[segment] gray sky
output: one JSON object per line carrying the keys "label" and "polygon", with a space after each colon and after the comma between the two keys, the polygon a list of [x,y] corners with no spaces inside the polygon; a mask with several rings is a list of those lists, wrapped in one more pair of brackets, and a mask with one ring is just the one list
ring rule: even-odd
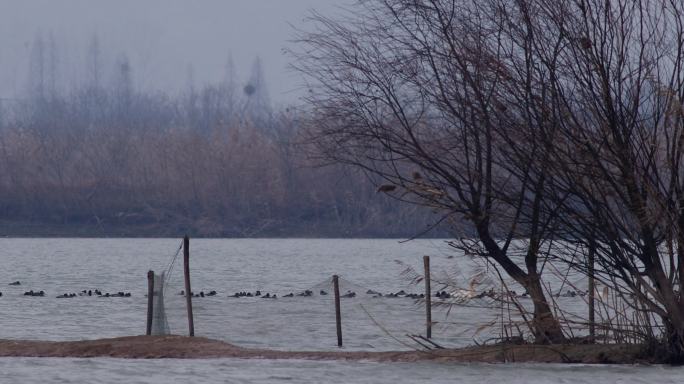
{"label": "gray sky", "polygon": [[0,0],[0,97],[15,97],[21,95],[27,87],[29,58],[36,36],[42,35],[44,39],[54,36],[58,52],[59,83],[63,87],[82,81],[87,47],[95,33],[100,41],[104,81],[113,78],[111,66],[123,53],[127,54],[133,69],[133,77],[137,86],[144,89],[158,89],[174,92],[187,85],[190,72],[196,85],[219,81],[223,76],[228,55],[233,55],[239,81],[247,80],[252,62],[258,54],[262,59],[271,98],[277,102],[289,102],[295,98],[296,75],[286,69],[288,58],[283,55],[282,49],[293,35],[289,23],[299,26],[311,8],[327,13],[336,11],[334,6],[342,2],[333,0],[106,0]]}

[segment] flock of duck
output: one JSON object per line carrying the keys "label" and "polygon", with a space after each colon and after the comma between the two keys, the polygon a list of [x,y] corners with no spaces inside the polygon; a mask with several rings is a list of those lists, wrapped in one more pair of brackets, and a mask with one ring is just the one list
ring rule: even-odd
{"label": "flock of duck", "polygon": [[[449,292],[443,290],[434,292],[434,298],[445,300],[448,299],[455,299],[459,300],[466,299],[496,298],[498,294],[493,288],[487,291],[475,292],[473,284],[469,290],[461,289]],[[131,293],[120,291],[115,293],[103,292],[99,289],[89,290],[83,290],[77,293],[62,293],[55,298],[74,298],[80,296],[113,298],[120,297],[132,297]],[[398,298],[421,299],[425,298],[425,293],[409,293],[402,290],[385,294],[369,289],[365,293],[371,297],[376,298],[382,297],[391,298]],[[259,290],[254,292],[244,291],[237,292],[229,296],[234,298],[253,297],[267,299],[276,299],[279,297],[274,293],[263,293]],[[565,292],[555,294],[554,297],[583,297],[587,295],[588,291],[574,290],[566,290]],[[296,297],[310,297],[315,295],[313,290],[306,290],[296,294],[292,292],[281,296],[285,298]],[[198,293],[191,292],[192,297],[199,298],[218,296],[217,290],[211,290],[206,293],[203,290]],[[30,290],[25,292],[23,296],[38,297],[45,297],[46,293],[42,290],[38,291]],[[519,298],[528,298],[529,294],[526,292],[519,294],[514,291],[509,291],[507,296]],[[357,293],[351,290],[348,290],[339,296],[343,298],[352,298],[357,297]],[[318,291],[318,295],[323,296],[329,295],[328,291],[322,289]],[[9,284],[11,286],[21,286],[21,281],[15,281]],[[185,296],[185,291],[180,291],[179,295]],[[0,292],[0,298],[4,294]]]}
{"label": "flock of duck", "polygon": [[[195,298],[199,298],[215,296],[217,295],[217,291],[213,290],[212,290],[205,294],[204,291],[200,291],[199,293],[191,292],[190,291],[191,296]],[[184,296],[185,296],[185,291],[181,290],[183,291],[180,291],[179,295]]]}
{"label": "flock of duck", "polygon": [[[493,298],[500,297],[499,293],[493,289],[480,292],[473,290],[458,289],[450,292],[443,290],[434,292],[434,298],[445,300],[448,299],[472,299]],[[384,297],[389,298],[401,298],[420,299],[425,298],[425,293],[409,293],[402,290],[385,294],[369,289],[365,293],[374,298]],[[263,294],[259,289],[255,293],[244,291],[237,292],[230,296],[234,298],[251,297],[267,298],[275,299],[278,295],[267,293]],[[566,292],[554,294],[554,297],[583,297],[587,295],[587,291],[575,290],[566,290]],[[315,295],[312,290],[306,290],[296,294],[291,292],[282,296],[286,298],[291,297],[310,297]],[[519,295],[516,291],[509,291],[507,296],[518,298],[529,298],[529,293],[525,292]],[[348,290],[339,296],[343,298],[352,298],[357,296],[357,293],[351,290]],[[330,293],[324,290],[320,290],[317,295],[325,296]]]}
{"label": "flock of duck", "polygon": [[[378,298],[382,297],[391,298],[403,298],[418,299],[425,298],[425,293],[409,293],[403,290],[396,292],[392,292],[385,294],[369,289],[365,293],[373,298]],[[237,292],[230,296],[234,298],[254,297],[275,299],[279,297],[275,294],[266,293],[264,294],[259,290],[253,293],[245,291]],[[316,295],[313,290],[306,290],[299,293],[295,293],[291,292],[281,296],[285,298],[298,297],[311,297]],[[443,299],[447,299],[457,297],[445,291],[436,291],[434,295],[435,298]],[[340,294],[340,298],[352,298],[357,297],[357,292],[348,289],[346,292]],[[330,294],[328,291],[322,289],[318,291],[317,295],[322,296],[326,296]]]}
{"label": "flock of duck", "polygon": [[[81,296],[113,298],[116,297],[130,297],[132,296],[130,292],[125,292],[121,291],[114,293],[105,292],[105,293],[98,289],[93,290],[83,290],[78,293],[63,293],[56,296],[56,298],[73,298]],[[23,293],[24,296],[33,297],[45,297],[47,293],[43,290],[33,291],[35,290],[30,290]],[[8,284],[11,286],[21,286],[21,281],[15,281]],[[4,295],[0,292],[0,298]]]}

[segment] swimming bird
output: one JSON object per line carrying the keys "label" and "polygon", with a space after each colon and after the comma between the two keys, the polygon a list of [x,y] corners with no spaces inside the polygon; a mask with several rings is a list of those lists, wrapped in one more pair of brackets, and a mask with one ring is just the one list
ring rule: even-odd
{"label": "swimming bird", "polygon": [[475,290],[475,287],[481,284],[480,279],[484,276],[484,272],[480,272],[471,277],[469,284],[469,289],[456,289],[455,291],[451,292],[451,296],[456,299],[462,301],[469,300],[477,297],[477,294]]}

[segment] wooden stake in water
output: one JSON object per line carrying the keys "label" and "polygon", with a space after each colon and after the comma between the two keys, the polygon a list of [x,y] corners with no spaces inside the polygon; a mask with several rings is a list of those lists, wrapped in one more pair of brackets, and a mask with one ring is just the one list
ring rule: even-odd
{"label": "wooden stake in water", "polygon": [[189,237],[186,235],[184,238],[183,248],[184,254],[184,266],[185,288],[185,293],[186,299],[188,320],[189,332],[189,336],[194,336],[194,326],[192,304],[192,293],[190,281],[189,254]]}
{"label": "wooden stake in water", "polygon": [[588,259],[588,291],[589,297],[588,296],[589,315],[589,334],[591,342],[594,342],[595,338],[595,277],[594,279],[595,271],[595,256],[596,246],[595,241],[592,237],[589,242]]}
{"label": "wooden stake in water", "polygon": [[146,335],[150,336],[152,332],[153,310],[154,283],[154,273],[151,269],[147,274],[148,286],[148,297],[147,314],[147,318]]}
{"label": "wooden stake in water", "polygon": [[341,316],[340,300],[339,285],[339,280],[338,275],[334,275],[333,278],[334,295],[336,318],[336,326],[338,347],[342,347],[343,344],[342,339]]}
{"label": "wooden stake in water", "polygon": [[430,271],[430,260],[429,256],[423,256],[424,266],[424,275],[425,286],[426,320],[426,338],[431,339],[431,328],[432,324],[431,315],[431,294]]}

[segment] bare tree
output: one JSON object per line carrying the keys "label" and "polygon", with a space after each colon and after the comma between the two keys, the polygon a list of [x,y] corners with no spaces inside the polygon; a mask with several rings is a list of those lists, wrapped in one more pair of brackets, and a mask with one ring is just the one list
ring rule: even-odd
{"label": "bare tree", "polygon": [[681,165],[684,147],[684,6],[678,1],[660,0],[632,1],[628,0],[596,1],[571,0],[549,5],[542,1],[528,1],[531,12],[528,23],[536,24],[539,29],[562,39],[561,49],[554,52],[554,60],[545,60],[549,47],[536,43],[537,64],[553,72],[552,113],[557,116],[554,123],[558,128],[550,167],[556,175],[549,191],[562,204],[564,235],[569,240],[587,242],[595,238],[599,272],[606,281],[613,281],[622,294],[637,298],[636,311],[644,308],[662,319],[664,343],[671,360],[684,361],[684,268],[684,182]]}
{"label": "bare tree", "polygon": [[[528,324],[537,342],[559,342],[564,340],[563,332],[548,303],[540,273],[547,256],[541,251],[543,242],[550,241],[555,224],[553,211],[541,209],[546,205],[544,186],[548,179],[542,164],[548,157],[548,141],[542,138],[529,142],[530,135],[519,133],[518,128],[531,124],[543,131],[546,120],[538,115],[545,105],[525,102],[549,88],[529,81],[535,70],[524,63],[529,38],[501,22],[495,2],[386,0],[382,1],[359,1],[346,18],[332,19],[316,14],[312,17],[313,29],[300,35],[300,51],[294,53],[298,60],[296,66],[311,81],[308,101],[312,107],[311,140],[322,158],[356,166],[377,176],[384,185],[379,188],[401,200],[433,208],[453,223],[466,223],[465,231],[457,234],[461,239],[475,235],[475,240],[454,242],[458,247],[482,256],[502,267],[505,272],[528,291],[534,302],[533,318]],[[519,237],[529,239],[524,249],[516,249]],[[502,88],[517,91],[513,96],[503,95]],[[516,46],[506,52],[507,44]]]}

